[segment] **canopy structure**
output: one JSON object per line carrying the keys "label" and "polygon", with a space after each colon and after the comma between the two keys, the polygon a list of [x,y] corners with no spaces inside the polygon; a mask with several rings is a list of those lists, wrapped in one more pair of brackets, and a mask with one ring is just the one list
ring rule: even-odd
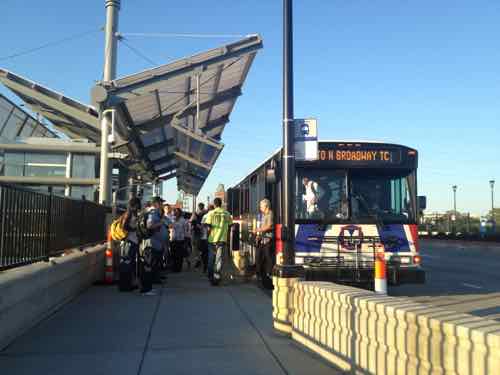
{"label": "canopy structure", "polygon": [[100,142],[100,133],[98,117],[98,112],[92,107],[86,105],[18,75],[14,73],[0,68],[0,81],[8,88],[18,96],[35,112],[39,114],[48,120],[60,131],[72,139],[83,138],[88,139],[93,142]]}
{"label": "canopy structure", "polygon": [[0,81],[22,99],[35,111],[54,124],[56,128],[71,138],[85,138],[97,143],[101,143],[99,109],[111,110],[113,114],[114,153],[126,155],[124,162],[145,180],[169,179],[177,177],[178,189],[190,194],[198,194],[212,169],[223,148],[221,137],[237,99],[242,93],[242,87],[258,50],[263,46],[261,36],[252,35],[233,43],[164,65],[111,81],[100,82],[92,90],[92,99],[94,106],[86,105],[13,73],[0,68]]}
{"label": "canopy structure", "polygon": [[57,136],[54,132],[27,113],[4,96],[0,94],[0,138],[4,141],[14,141],[16,137],[41,137],[56,138]]}
{"label": "canopy structure", "polygon": [[[35,112],[39,114],[49,121],[61,132],[72,139],[87,139],[95,143],[101,143],[101,134],[99,118],[99,113],[95,107],[87,105],[19,75],[6,70],[0,69],[0,81],[8,88],[18,96]],[[147,166],[140,159],[138,150],[133,143],[127,143],[125,148],[121,146],[121,152],[127,155],[127,159],[122,161],[147,181],[153,179],[153,174],[147,170]],[[117,145],[123,145],[125,142],[118,141]]]}
{"label": "canopy structure", "polygon": [[132,140],[138,147],[142,158],[157,177],[164,178],[177,177],[179,189],[190,194],[197,194],[214,165],[223,147],[221,136],[237,99],[242,93],[242,87],[257,52],[262,46],[262,40],[258,34],[224,46],[158,67],[112,81],[99,83],[94,89],[94,101],[116,110],[115,128],[122,138]]}

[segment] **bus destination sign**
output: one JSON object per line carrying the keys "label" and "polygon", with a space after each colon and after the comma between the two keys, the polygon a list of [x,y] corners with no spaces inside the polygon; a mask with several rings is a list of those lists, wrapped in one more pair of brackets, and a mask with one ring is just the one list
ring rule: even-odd
{"label": "bus destination sign", "polygon": [[321,161],[329,161],[341,163],[352,164],[374,165],[401,164],[401,150],[399,150],[388,148],[372,148],[368,149],[364,148],[339,148],[334,147],[327,149],[320,148],[318,155],[318,159]]}

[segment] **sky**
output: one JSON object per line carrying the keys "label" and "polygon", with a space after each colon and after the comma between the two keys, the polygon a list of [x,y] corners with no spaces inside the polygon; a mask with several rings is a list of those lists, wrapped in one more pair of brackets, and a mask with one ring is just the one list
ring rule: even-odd
{"label": "sky", "polygon": [[[428,196],[428,212],[450,210],[453,206],[452,185],[457,185],[457,210],[474,214],[484,214],[491,208],[489,179],[496,179],[500,198],[500,32],[500,3],[496,0],[411,0],[294,0],[294,60],[295,118],[314,117],[318,119],[319,139],[339,139],[380,140],[407,145],[419,151],[418,194]],[[282,2],[278,0],[220,0],[209,2],[198,0],[168,1],[163,0],[122,0],[119,30],[123,33],[261,34],[265,48],[259,52],[223,135],[224,150],[200,194],[203,199],[221,183],[229,187],[237,182],[274,151],[282,143]],[[37,1],[1,0],[0,5],[2,20],[0,27],[0,66],[86,103],[90,102],[90,89],[102,76],[104,34],[98,30],[105,22],[104,0],[68,1],[57,0]],[[118,53],[118,76],[126,75],[200,52],[236,40],[231,38],[159,38],[130,36],[126,41],[150,60],[142,59],[121,43]],[[7,56],[87,31],[91,34],[14,58]],[[172,180],[165,188],[166,199],[175,200],[175,184]],[[0,87],[0,92],[19,103],[5,88]]]}

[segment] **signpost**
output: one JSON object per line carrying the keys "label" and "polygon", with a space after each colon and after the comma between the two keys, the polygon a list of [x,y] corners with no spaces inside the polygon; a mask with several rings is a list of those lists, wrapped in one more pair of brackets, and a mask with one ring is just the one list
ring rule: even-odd
{"label": "signpost", "polygon": [[312,161],[318,159],[318,142],[317,123],[316,119],[294,119],[294,139],[295,161]]}

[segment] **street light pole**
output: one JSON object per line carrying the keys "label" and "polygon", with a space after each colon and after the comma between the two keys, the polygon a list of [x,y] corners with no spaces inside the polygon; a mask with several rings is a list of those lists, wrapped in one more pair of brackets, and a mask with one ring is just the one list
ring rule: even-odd
{"label": "street light pole", "polygon": [[[116,78],[117,52],[118,17],[120,8],[120,0],[105,0],[106,15],[105,38],[105,53],[103,79],[104,82],[109,82]],[[99,204],[110,204],[111,186],[111,171],[109,157],[109,144],[108,144],[110,121],[109,117],[110,115],[104,102],[100,107],[101,129],[101,143],[99,183]]]}
{"label": "street light pole", "polygon": [[495,221],[494,208],[494,190],[495,180],[490,180],[489,183],[490,183],[491,193],[491,216],[494,221]]}
{"label": "street light pole", "polygon": [[456,197],[457,185],[453,185],[452,187],[453,191],[453,198],[454,206],[453,213],[454,217],[453,224],[453,233],[457,232],[456,231],[457,210],[456,205]]}

